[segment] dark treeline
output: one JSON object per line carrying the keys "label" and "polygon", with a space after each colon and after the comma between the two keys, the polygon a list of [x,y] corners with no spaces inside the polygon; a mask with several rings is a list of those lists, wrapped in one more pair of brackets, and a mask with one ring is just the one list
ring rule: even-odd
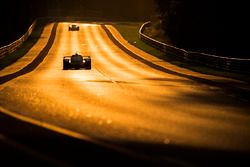
{"label": "dark treeline", "polygon": [[249,11],[247,1],[230,1],[200,0],[156,0],[166,32],[176,46],[189,50],[204,52],[229,57],[237,57],[250,58],[250,54],[248,40],[250,36],[248,21]]}
{"label": "dark treeline", "polygon": [[37,17],[50,16],[54,16],[63,17],[67,16],[84,17],[95,17],[109,21],[144,21],[149,20],[150,16],[154,10],[155,4],[154,0],[9,0],[5,2],[5,4],[0,6],[1,21],[0,38],[0,46],[6,45],[22,36],[26,31],[29,26]]}
{"label": "dark treeline", "polygon": [[[176,46],[190,50],[198,51],[225,56],[238,57],[250,57],[249,51],[248,40],[250,36],[248,21],[249,12],[247,2],[240,0],[236,2],[232,1],[222,2],[214,0],[155,0],[162,17],[165,30],[168,35]],[[46,16],[69,16],[92,17],[100,17],[107,20],[136,21],[147,21],[154,10],[154,0],[73,0],[25,0],[7,0],[5,4],[0,6],[1,21],[0,36],[0,46],[8,44],[22,36],[35,18]]]}
{"label": "dark treeline", "polygon": [[17,1],[13,1],[9,0],[0,6],[1,21],[0,36],[0,46],[7,44],[12,41],[15,40],[19,37],[26,31],[33,19],[31,10],[32,6],[31,5],[27,5],[27,0]]}

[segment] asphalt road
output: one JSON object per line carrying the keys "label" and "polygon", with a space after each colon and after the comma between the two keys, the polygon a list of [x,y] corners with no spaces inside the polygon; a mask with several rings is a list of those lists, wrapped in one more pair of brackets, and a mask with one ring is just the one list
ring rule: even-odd
{"label": "asphalt road", "polygon": [[[12,65],[0,71],[0,105],[5,114],[14,113],[14,116],[24,120],[29,119],[33,123],[60,131],[67,130],[89,141],[97,142],[101,145],[115,146],[119,150],[129,150],[136,154],[138,152],[165,161],[171,161],[182,162],[177,158],[189,157],[197,150],[195,156],[204,154],[204,164],[208,163],[210,159],[207,155],[215,157],[230,154],[229,159],[222,159],[228,162],[234,156],[243,153],[242,157],[249,155],[250,145],[250,107],[248,94],[243,96],[241,92],[246,92],[250,91],[249,84],[230,79],[200,74],[174,66],[141,51],[135,48],[122,39],[112,26],[102,26],[98,24],[78,23],[81,31],[68,31],[68,27],[71,23],[62,22],[55,26],[51,23],[46,27],[40,39],[25,56]],[[75,53],[92,56],[92,70],[62,70],[63,56],[69,56]],[[106,31],[108,30],[123,44],[124,48],[119,47]],[[202,163],[200,159],[192,157],[191,161]],[[235,162],[240,163],[242,159],[238,158]]]}

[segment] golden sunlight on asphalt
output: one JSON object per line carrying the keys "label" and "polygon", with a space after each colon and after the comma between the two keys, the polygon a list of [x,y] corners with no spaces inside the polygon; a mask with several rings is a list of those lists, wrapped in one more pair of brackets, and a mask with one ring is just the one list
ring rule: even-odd
{"label": "golden sunlight on asphalt", "polygon": [[[59,23],[56,38],[53,45],[44,61],[32,72],[14,79],[0,86],[0,105],[13,112],[81,133],[104,140],[123,143],[131,142],[165,144],[172,144],[210,148],[249,150],[250,146],[250,106],[225,94],[218,89],[197,82],[190,79],[162,72],[152,68],[138,61],[125,53],[112,42],[99,24],[75,23],[80,26],[80,31],[68,31],[68,26],[72,23]],[[90,55],[92,59],[92,70],[62,70],[63,56],[70,56],[76,52],[85,55]],[[52,26],[50,25],[45,28],[43,36],[27,55],[34,56],[44,47],[45,37],[49,36]],[[24,64],[21,60],[1,72],[1,76],[19,69]]]}

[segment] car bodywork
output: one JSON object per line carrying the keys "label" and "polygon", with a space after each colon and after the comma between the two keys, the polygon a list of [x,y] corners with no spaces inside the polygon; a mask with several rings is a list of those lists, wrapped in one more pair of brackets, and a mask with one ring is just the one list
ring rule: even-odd
{"label": "car bodywork", "polygon": [[79,31],[79,29],[80,29],[78,25],[72,24],[74,25],[69,25],[68,30],[71,31]]}
{"label": "car bodywork", "polygon": [[77,54],[75,54],[71,56],[64,56],[63,59],[63,70],[74,69],[79,69],[83,68],[87,69],[91,69],[91,57],[89,56],[83,56],[79,54],[75,53]]}

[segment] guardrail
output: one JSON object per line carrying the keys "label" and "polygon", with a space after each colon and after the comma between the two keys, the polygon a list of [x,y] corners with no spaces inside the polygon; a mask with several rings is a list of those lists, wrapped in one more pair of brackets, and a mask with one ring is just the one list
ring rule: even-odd
{"label": "guardrail", "polygon": [[37,22],[37,20],[44,20],[48,22],[53,22],[68,21],[72,21],[89,20],[102,20],[104,21],[106,19],[99,17],[40,17],[42,18],[37,18],[32,24],[29,28],[27,32],[21,37],[17,40],[8,45],[1,47],[0,48],[0,60],[4,57],[9,55],[11,53],[18,49],[23,43],[23,42],[27,40],[27,39],[33,31],[34,28]]}
{"label": "guardrail", "polygon": [[150,26],[151,22],[150,21],[145,23],[141,26],[141,27],[139,31],[139,38],[144,42],[176,59],[187,62],[194,63],[214,68],[221,69],[233,72],[248,73],[250,73],[250,59],[233,58],[225,57],[218,56],[204,53],[189,51],[182,49],[163,43],[152,38],[144,34],[143,33],[146,27]]}
{"label": "guardrail", "polygon": [[24,35],[17,40],[8,45],[4,46],[0,48],[0,59],[9,54],[13,52],[23,44],[23,42],[27,40],[31,33],[32,33],[37,22],[36,20],[35,20]]}

